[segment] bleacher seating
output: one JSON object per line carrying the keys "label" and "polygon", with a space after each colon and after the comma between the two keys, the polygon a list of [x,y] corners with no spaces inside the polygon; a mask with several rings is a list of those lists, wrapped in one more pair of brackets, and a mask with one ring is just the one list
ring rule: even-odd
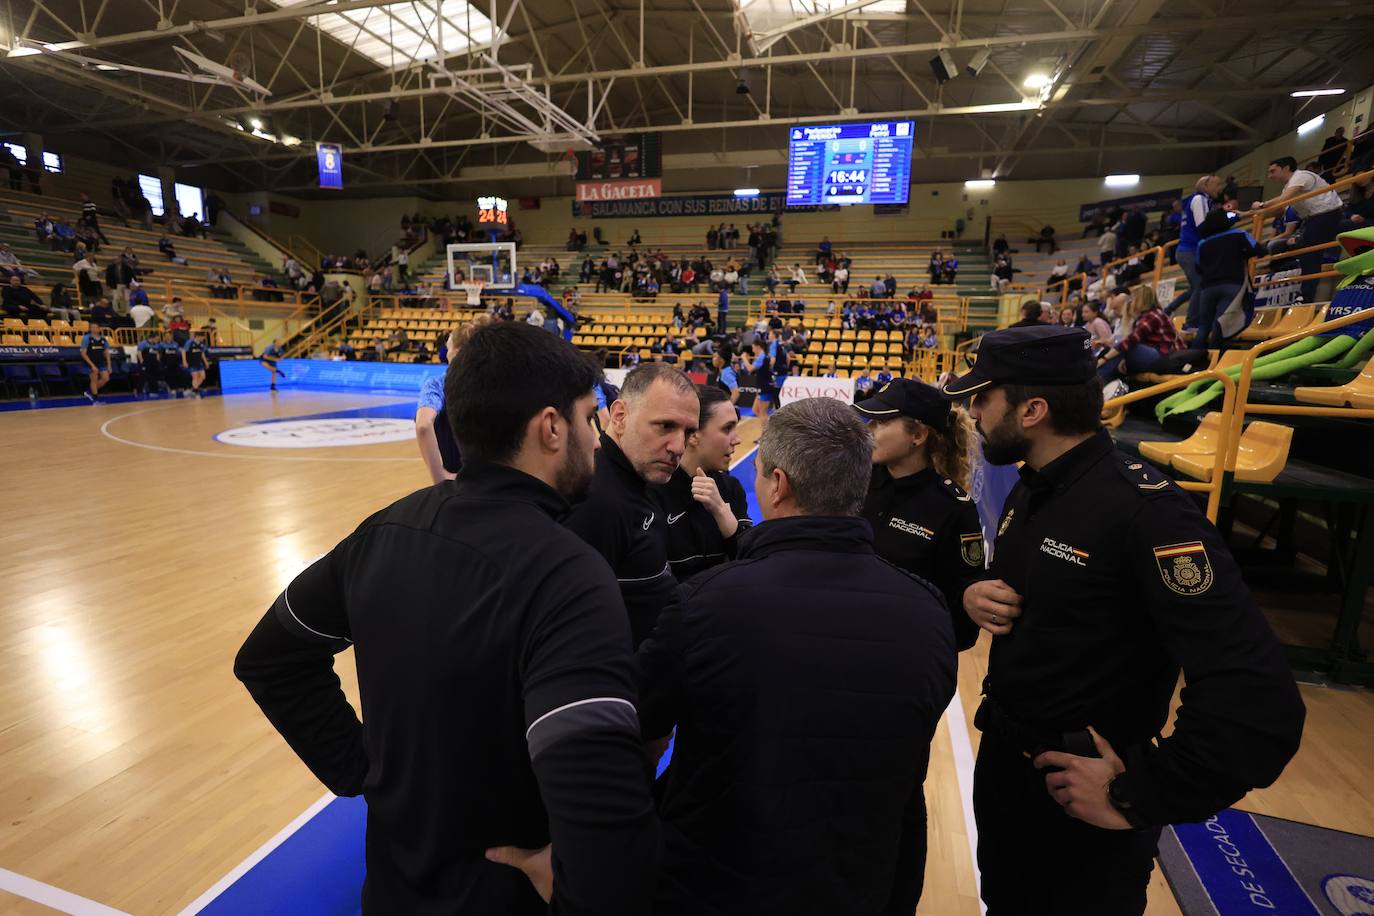
{"label": "bleacher seating", "polygon": [[[206,272],[213,268],[226,268],[242,296],[251,297],[257,276],[271,275],[283,289],[287,286],[276,265],[270,265],[233,238],[210,229],[207,238],[171,236],[178,256],[188,261],[184,265],[171,262],[156,248],[162,234],[160,225],[150,232],[135,224],[125,227],[108,212],[102,213],[100,225],[110,244],[102,244],[96,255],[103,282],[104,267],[127,246],[137,255],[140,269],[152,272],[143,282],[155,306],[175,295],[190,298],[211,298]],[[8,242],[22,263],[39,274],[28,283],[41,297],[57,281],[74,287],[70,253],[53,250],[36,239],[32,221],[43,213],[74,226],[81,207],[79,199],[30,194],[4,189],[0,191],[0,241]],[[92,189],[97,202],[102,188]]]}

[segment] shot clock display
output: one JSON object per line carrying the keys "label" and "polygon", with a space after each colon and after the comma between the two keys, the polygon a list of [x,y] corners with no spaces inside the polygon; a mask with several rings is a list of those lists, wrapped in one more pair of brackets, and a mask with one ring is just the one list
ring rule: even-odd
{"label": "shot clock display", "polygon": [[833,204],[904,204],[908,202],[914,122],[896,121],[813,127],[795,127],[790,129],[787,205],[792,206],[811,206]]}

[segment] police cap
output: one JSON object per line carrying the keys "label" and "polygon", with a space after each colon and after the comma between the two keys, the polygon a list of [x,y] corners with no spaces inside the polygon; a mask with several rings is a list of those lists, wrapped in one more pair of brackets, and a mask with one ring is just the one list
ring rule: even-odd
{"label": "police cap", "polygon": [[936,429],[945,429],[949,424],[951,406],[934,387],[921,382],[904,378],[896,378],[886,384],[870,397],[854,405],[857,410],[866,417],[884,419],[902,416],[917,420]]}
{"label": "police cap", "polygon": [[969,372],[946,382],[942,390],[945,398],[958,399],[995,384],[1040,385],[1076,385],[1095,377],[1097,372],[1088,332],[1082,328],[1047,325],[1002,329],[985,335],[977,351],[977,360]]}

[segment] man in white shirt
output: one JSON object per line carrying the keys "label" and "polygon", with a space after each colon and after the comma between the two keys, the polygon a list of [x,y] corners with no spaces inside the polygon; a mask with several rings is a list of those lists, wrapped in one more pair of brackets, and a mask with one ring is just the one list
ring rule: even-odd
{"label": "man in white shirt", "polygon": [[789,285],[789,291],[794,294],[797,286],[806,283],[805,273],[799,264],[795,264],[791,271],[789,280],[787,281]]}
{"label": "man in white shirt", "polygon": [[135,328],[141,328],[148,324],[154,317],[154,313],[150,306],[141,302],[129,307],[129,317],[133,320]]}
{"label": "man in white shirt", "polygon": [[[1272,160],[1267,171],[1269,179],[1284,184],[1282,192],[1273,199],[1254,203],[1251,209],[1263,209],[1286,202],[1295,210],[1302,221],[1294,242],[1294,248],[1305,248],[1333,241],[1341,229],[1343,201],[1318,174],[1298,167],[1296,160],[1291,155]],[[1303,275],[1310,275],[1320,271],[1325,251],[1316,251],[1298,255]],[[1314,279],[1303,280],[1301,291],[1302,300],[1309,303],[1314,301],[1318,281]],[[1301,195],[1324,190],[1305,199],[1293,200]]]}

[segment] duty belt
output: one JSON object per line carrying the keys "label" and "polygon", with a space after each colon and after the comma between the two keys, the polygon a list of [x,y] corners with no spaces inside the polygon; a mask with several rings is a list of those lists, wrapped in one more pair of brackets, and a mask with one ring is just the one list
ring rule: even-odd
{"label": "duty belt", "polygon": [[1096,758],[1100,757],[1091,734],[1085,729],[1065,732],[1059,732],[1035,726],[1012,717],[997,701],[985,695],[975,715],[974,725],[985,733],[993,735],[1024,752],[1033,758],[1046,751],[1062,751],[1077,756]]}

